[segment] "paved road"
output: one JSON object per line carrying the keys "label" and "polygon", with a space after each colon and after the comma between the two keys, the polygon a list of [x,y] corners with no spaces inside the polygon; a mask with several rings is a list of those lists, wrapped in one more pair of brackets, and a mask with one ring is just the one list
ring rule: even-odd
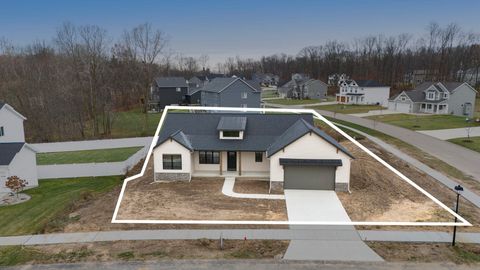
{"label": "paved road", "polygon": [[[420,149],[445,162],[471,176],[475,179],[480,182],[480,153],[468,149],[449,142],[443,141],[421,133],[402,128],[368,119],[337,113],[334,118],[353,123],[376,130],[383,133],[399,139]],[[329,111],[317,110],[321,115],[333,117],[334,113]]]}
{"label": "paved road", "polygon": [[30,144],[39,152],[58,152],[69,151],[88,150],[99,149],[120,148],[124,147],[145,146],[150,146],[152,141],[153,137],[136,137],[134,138],[106,139],[102,140],[95,140],[73,141],[62,142],[44,143]]}
{"label": "paved road", "polygon": [[384,262],[370,263],[362,262],[348,263],[313,261],[304,262],[300,261],[268,260],[161,260],[157,261],[137,262],[110,262],[88,263],[57,264],[26,266],[9,267],[4,269],[20,270],[33,269],[45,270],[48,269],[61,269],[84,270],[98,269],[115,270],[130,270],[137,269],[148,270],[152,269],[171,270],[222,270],[226,269],[237,270],[251,269],[252,270],[288,270],[292,269],[305,270],[315,270],[319,269],[332,270],[354,269],[363,270],[403,270],[407,269],[412,270],[469,270],[478,269],[478,264],[466,264],[458,265],[450,263],[420,263],[402,262],[388,263]]}
{"label": "paved road", "polygon": [[[246,239],[267,240],[319,240],[348,239],[350,232],[346,233],[341,231],[348,226],[315,226],[314,229],[307,227],[300,229],[215,229],[208,230],[204,229],[160,230],[138,230],[116,231],[83,232],[75,233],[62,233],[16,236],[0,237],[0,246],[19,245],[33,245],[54,244],[77,243],[119,241],[140,240],[182,240],[209,239],[218,240],[222,235],[225,239],[240,240]],[[449,242],[451,238],[451,234],[443,232],[421,231],[393,231],[359,230],[358,232],[363,240],[387,241],[402,242]],[[457,238],[459,242],[472,243],[476,243],[480,244],[480,233],[458,233]],[[340,233],[336,235],[331,234],[332,227]]]}
{"label": "paved road", "polygon": [[[454,129],[430,130],[422,131],[418,131],[418,132],[437,138],[441,140],[446,140],[450,139],[457,138],[467,137],[467,129],[465,128],[456,128]],[[471,127],[470,130],[470,136],[473,137],[480,136],[480,127]]]}

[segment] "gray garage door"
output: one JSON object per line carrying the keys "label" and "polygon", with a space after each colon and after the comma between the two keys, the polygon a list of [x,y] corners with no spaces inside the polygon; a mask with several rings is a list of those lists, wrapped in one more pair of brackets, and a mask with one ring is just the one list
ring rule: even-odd
{"label": "gray garage door", "polygon": [[301,189],[324,190],[335,190],[335,176],[336,166],[284,166],[284,189]]}

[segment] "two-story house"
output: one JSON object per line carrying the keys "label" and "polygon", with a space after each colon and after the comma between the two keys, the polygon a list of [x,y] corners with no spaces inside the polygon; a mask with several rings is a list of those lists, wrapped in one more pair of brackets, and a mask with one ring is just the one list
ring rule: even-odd
{"label": "two-story house", "polygon": [[292,75],[291,80],[286,83],[278,88],[278,92],[279,96],[283,98],[304,99],[321,99],[326,97],[328,88],[328,85],[323,82],[319,80],[314,79],[310,79],[307,75],[297,73]]}
{"label": "two-story house", "polygon": [[197,91],[200,92],[200,101],[202,106],[223,107],[238,107],[259,108],[261,103],[261,89],[259,85],[252,82],[248,82],[238,77],[233,77],[229,78],[215,78],[209,82],[204,84],[202,88]]}
{"label": "two-story house", "polygon": [[391,110],[406,113],[418,113],[441,114],[451,114],[461,116],[473,117],[475,110],[475,100],[477,92],[474,88],[467,83],[459,82],[426,82],[419,85],[414,89],[409,91],[404,91],[390,99],[388,107]]}
{"label": "two-story house", "polygon": [[387,106],[390,93],[390,87],[373,80],[344,80],[339,82],[339,92],[336,96],[336,102],[343,104],[351,104],[370,105],[368,104],[376,105]]}
{"label": "two-story house", "polygon": [[36,162],[36,151],[32,147],[25,143],[25,139],[23,122],[26,118],[9,105],[0,101],[0,192],[9,192],[5,185],[7,178],[11,176],[16,176],[29,182],[27,187],[33,187],[38,185],[37,169]]}
{"label": "two-story house", "polygon": [[164,109],[166,105],[178,104],[176,105],[189,103],[188,100],[188,87],[187,80],[182,77],[159,77],[155,79],[151,89],[149,104],[150,111],[160,111]]}

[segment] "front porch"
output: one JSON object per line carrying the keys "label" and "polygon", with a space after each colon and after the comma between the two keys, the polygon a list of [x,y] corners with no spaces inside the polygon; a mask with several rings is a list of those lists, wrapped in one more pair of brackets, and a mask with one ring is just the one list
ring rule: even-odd
{"label": "front porch", "polygon": [[420,104],[419,113],[436,114],[448,114],[448,105],[446,104],[425,103],[424,103],[422,103]]}
{"label": "front porch", "polygon": [[245,171],[241,172],[237,171],[221,171],[223,172],[217,171],[195,171],[193,172],[192,173],[192,177],[220,177],[218,176],[225,177],[246,178],[254,178],[258,180],[269,180],[270,176],[270,173],[268,172]]}

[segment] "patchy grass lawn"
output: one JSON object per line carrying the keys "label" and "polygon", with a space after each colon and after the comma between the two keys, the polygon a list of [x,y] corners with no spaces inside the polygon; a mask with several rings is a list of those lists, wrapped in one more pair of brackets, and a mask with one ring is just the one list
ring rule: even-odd
{"label": "patchy grass lawn", "polygon": [[198,239],[200,240],[166,240],[144,241],[126,241],[106,242],[26,246],[27,247],[18,246],[4,247],[0,248],[0,266],[9,266],[27,264],[41,264],[64,263],[86,262],[127,261],[133,260],[138,261],[153,260],[178,259],[269,259],[280,258],[285,252],[288,246],[289,241],[264,240],[225,240],[223,249],[220,249],[219,240]]}
{"label": "patchy grass lawn", "polygon": [[401,127],[413,130],[436,130],[440,129],[461,128],[471,126],[480,126],[480,124],[465,121],[465,117],[460,116],[448,115],[421,115],[399,114],[389,114],[387,115],[371,116],[367,117],[367,118],[390,124]]}
{"label": "patchy grass lawn", "polygon": [[347,114],[362,113],[366,113],[372,110],[378,110],[385,109],[387,108],[377,105],[358,105],[338,104],[334,104],[330,105],[325,105],[311,106],[307,107],[310,109],[314,109],[330,111],[340,113]]}
{"label": "patchy grass lawn", "polygon": [[261,94],[261,98],[269,98],[278,97],[278,93],[277,90],[262,90]]}
{"label": "patchy grass lawn", "polygon": [[9,235],[17,235],[42,233],[48,228],[62,227],[62,224],[68,222],[68,212],[76,203],[83,202],[109,191],[121,183],[121,176],[112,176],[108,177],[59,179],[53,180],[41,180],[38,187],[24,191],[33,198],[28,201],[20,204],[0,207],[0,235],[4,236]]}
{"label": "patchy grass lawn", "polygon": [[[145,115],[140,108],[136,108],[128,111],[115,112],[113,117],[113,121],[111,135],[107,136],[109,138],[117,138],[136,137],[153,136],[159,122],[162,113],[147,113],[147,127],[144,131]],[[93,134],[92,130],[87,130],[87,134]],[[91,128],[92,125],[89,122],[86,126]],[[101,118],[99,121],[102,122]]]}
{"label": "patchy grass lawn", "polygon": [[459,138],[449,139],[448,141],[462,146],[470,149],[474,151],[480,152],[480,137],[471,137],[469,138],[465,137],[463,138]]}
{"label": "patchy grass lawn", "polygon": [[296,99],[284,99],[280,98],[278,99],[266,100],[267,103],[277,104],[284,105],[293,105],[312,104],[319,103],[322,101],[318,99],[302,99],[304,100]]}
{"label": "patchy grass lawn", "polygon": [[37,154],[37,165],[63,164],[86,163],[116,162],[123,161],[127,159],[134,154],[139,151],[143,147],[127,147],[125,148],[103,149],[93,150],[71,151],[62,152],[40,153]]}

